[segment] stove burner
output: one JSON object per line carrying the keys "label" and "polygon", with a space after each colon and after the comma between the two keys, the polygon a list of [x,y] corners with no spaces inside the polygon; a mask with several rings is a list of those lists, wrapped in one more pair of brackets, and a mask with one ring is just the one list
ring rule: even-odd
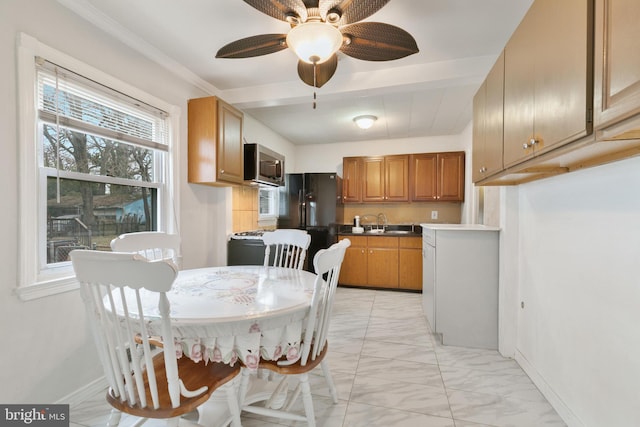
{"label": "stove burner", "polygon": [[242,236],[261,236],[265,233],[264,232],[263,230],[255,230],[253,231],[247,231],[235,233],[235,235]]}
{"label": "stove burner", "polygon": [[253,230],[251,231],[247,231],[234,233],[231,237],[233,239],[261,239],[262,235],[264,234],[264,230]]}

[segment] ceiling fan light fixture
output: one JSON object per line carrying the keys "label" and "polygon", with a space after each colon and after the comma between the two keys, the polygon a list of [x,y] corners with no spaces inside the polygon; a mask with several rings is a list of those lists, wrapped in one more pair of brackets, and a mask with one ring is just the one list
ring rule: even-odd
{"label": "ceiling fan light fixture", "polygon": [[377,117],[373,115],[362,115],[354,118],[353,120],[359,128],[365,130],[371,128],[376,120],[377,120]]}
{"label": "ceiling fan light fixture", "polygon": [[288,47],[294,51],[300,60],[309,63],[321,63],[326,61],[340,49],[343,41],[343,37],[340,31],[332,25],[321,22],[306,22],[292,28],[287,35],[286,40]]}

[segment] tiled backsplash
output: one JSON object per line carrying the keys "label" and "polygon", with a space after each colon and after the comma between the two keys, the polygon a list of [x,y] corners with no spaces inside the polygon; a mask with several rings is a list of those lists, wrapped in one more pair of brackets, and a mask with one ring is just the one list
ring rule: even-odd
{"label": "tiled backsplash", "polygon": [[233,205],[232,209],[233,215],[233,232],[247,231],[258,229],[258,188],[242,186],[243,187],[232,187],[232,200]]}
{"label": "tiled backsplash", "polygon": [[[359,215],[361,218],[365,215],[370,215],[374,217],[380,213],[384,213],[389,224],[409,224],[432,223],[460,223],[461,219],[461,204],[457,203],[444,203],[423,202],[419,203],[396,203],[374,204],[370,203],[364,204],[344,204],[344,223],[351,223],[355,215]],[[437,211],[438,219],[432,219],[432,211]]]}

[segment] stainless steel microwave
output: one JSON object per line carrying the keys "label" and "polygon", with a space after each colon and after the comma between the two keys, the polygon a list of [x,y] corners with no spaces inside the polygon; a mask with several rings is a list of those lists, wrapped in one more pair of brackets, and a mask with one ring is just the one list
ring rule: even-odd
{"label": "stainless steel microwave", "polygon": [[244,179],[263,184],[274,186],[283,186],[285,173],[285,158],[284,156],[258,144],[244,144]]}

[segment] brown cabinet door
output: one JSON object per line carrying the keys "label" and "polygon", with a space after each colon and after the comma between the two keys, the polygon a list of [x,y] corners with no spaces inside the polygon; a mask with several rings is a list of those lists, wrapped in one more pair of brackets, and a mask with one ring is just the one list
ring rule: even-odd
{"label": "brown cabinet door", "polygon": [[193,183],[224,186],[230,183],[242,183],[244,178],[243,144],[242,139],[243,114],[216,97],[207,97],[188,100],[188,182]]}
{"label": "brown cabinet door", "polygon": [[218,114],[217,177],[221,181],[237,183],[241,184],[244,180],[243,137],[242,139],[243,117],[242,113],[223,101],[218,100]]}
{"label": "brown cabinet door", "polygon": [[504,166],[509,167],[533,156],[533,147],[528,144],[533,137],[534,104],[535,96],[533,79],[536,47],[537,33],[546,30],[546,26],[538,24],[538,2],[534,2],[529,11],[512,36],[505,47],[504,90]]}
{"label": "brown cabinet door", "polygon": [[397,248],[383,248],[369,247],[367,250],[367,280],[368,286],[391,288],[398,288],[398,265],[399,257]]}
{"label": "brown cabinet door", "polygon": [[[599,130],[629,117],[640,114],[640,24],[640,3],[636,0],[597,0],[596,5],[595,70],[596,88],[595,92],[596,120],[596,126]],[[627,136],[638,138],[638,131]],[[614,132],[611,136],[619,136]],[[623,127],[622,131],[629,130]]]}
{"label": "brown cabinet door", "polygon": [[399,282],[398,287],[402,289],[418,290],[422,289],[422,249],[405,249],[401,248],[399,251]]}
{"label": "brown cabinet door", "polygon": [[424,154],[414,154],[410,155],[410,192],[412,201],[435,201],[437,198],[437,153],[426,153]]}
{"label": "brown cabinet door", "polygon": [[438,188],[437,201],[464,201],[464,152],[452,152],[450,153],[438,153],[437,157],[438,161]]}
{"label": "brown cabinet door", "polygon": [[498,172],[502,171],[503,165],[504,83],[504,51],[499,57],[476,94],[473,100],[472,167],[472,179],[474,183],[478,182]]}
{"label": "brown cabinet door", "polygon": [[390,202],[405,202],[409,200],[409,155],[395,155],[393,156],[385,156],[384,160],[385,186],[385,201]]}
{"label": "brown cabinet door", "polygon": [[592,30],[590,1],[580,0],[536,0],[505,47],[504,108],[504,166],[508,167],[591,133],[592,124],[588,119],[593,98],[592,61],[590,35]]}
{"label": "brown cabinet door", "polygon": [[[348,237],[351,241],[352,245],[346,250],[344,259],[341,267],[339,281],[340,284],[366,286],[367,284],[367,258],[366,237],[354,236]],[[344,236],[338,239],[343,240]]]}
{"label": "brown cabinet door", "polygon": [[540,154],[592,133],[592,122],[587,123],[588,110],[593,109],[592,46],[590,42],[593,28],[593,17],[589,4],[594,0],[536,0],[540,8],[540,18],[536,21],[543,27],[538,27],[536,32],[538,40],[536,54],[534,81],[535,92],[534,127],[536,142],[534,146],[534,154]]}
{"label": "brown cabinet door", "polygon": [[362,173],[361,177],[362,187],[362,202],[383,202],[385,199],[385,162],[384,157],[364,157],[362,163]]}
{"label": "brown cabinet door", "polygon": [[399,241],[399,237],[384,237],[375,236],[371,237],[367,237],[367,282],[368,286],[378,287],[393,288],[398,287],[399,255],[398,253]]}
{"label": "brown cabinet door", "polygon": [[359,157],[347,157],[343,159],[343,173],[342,188],[343,190],[342,199],[344,203],[357,203],[361,202],[361,191],[362,159]]}
{"label": "brown cabinet door", "polygon": [[486,175],[484,174],[485,162],[485,144],[486,134],[485,130],[486,124],[486,88],[487,84],[485,80],[473,98],[472,140],[472,181],[475,183],[482,180]]}
{"label": "brown cabinet door", "polygon": [[403,237],[399,239],[399,280],[398,287],[402,289],[418,290],[422,290],[422,237]]}

